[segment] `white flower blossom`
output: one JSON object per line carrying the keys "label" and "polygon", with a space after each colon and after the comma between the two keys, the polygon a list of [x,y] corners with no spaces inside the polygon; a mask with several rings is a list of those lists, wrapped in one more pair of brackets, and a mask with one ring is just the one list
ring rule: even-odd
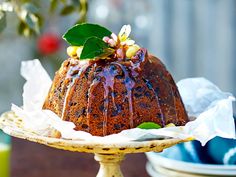
{"label": "white flower blossom", "polygon": [[131,46],[129,45],[134,45],[135,41],[130,39],[129,36],[131,32],[131,26],[129,25],[124,25],[121,29],[118,35],[119,40],[121,45],[127,45]]}
{"label": "white flower blossom", "polygon": [[118,35],[120,41],[125,41],[127,39],[131,32],[131,26],[129,25],[124,25],[121,29]]}
{"label": "white flower blossom", "polygon": [[135,41],[130,39],[129,36],[131,32],[131,26],[129,25],[124,25],[121,29],[118,35],[118,37],[116,34],[112,33],[110,37],[106,36],[103,39],[104,42],[108,43],[110,47],[115,47],[118,43],[118,41],[121,46],[128,45],[126,46],[131,46],[135,44]]}

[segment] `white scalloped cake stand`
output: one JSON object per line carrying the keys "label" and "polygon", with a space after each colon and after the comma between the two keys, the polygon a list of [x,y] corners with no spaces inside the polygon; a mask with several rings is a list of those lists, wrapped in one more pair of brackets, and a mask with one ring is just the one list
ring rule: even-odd
{"label": "white scalloped cake stand", "polygon": [[120,169],[120,163],[124,158],[125,154],[132,153],[136,153],[147,152],[151,151],[160,152],[164,149],[170,147],[174,145],[182,142],[186,142],[188,140],[172,139],[157,140],[139,141],[133,141],[118,143],[108,143],[110,142],[102,143],[94,143],[82,140],[71,140],[59,138],[55,138],[43,136],[38,135],[26,129],[22,126],[22,120],[18,117],[12,112],[5,112],[0,118],[0,128],[4,130],[4,132],[12,136],[23,139],[42,144],[59,149],[77,152],[81,152],[94,153],[95,155],[95,160],[100,163],[100,168],[97,177],[123,177],[122,173]]}

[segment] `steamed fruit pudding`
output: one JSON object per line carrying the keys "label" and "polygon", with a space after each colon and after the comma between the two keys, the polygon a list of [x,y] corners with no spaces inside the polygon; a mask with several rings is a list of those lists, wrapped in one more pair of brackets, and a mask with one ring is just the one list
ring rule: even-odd
{"label": "steamed fruit pudding", "polygon": [[103,136],[111,134],[118,133],[123,130],[137,127],[146,128],[154,128],[163,127],[171,123],[179,126],[185,124],[188,120],[186,112],[176,85],[170,74],[160,60],[149,54],[146,49],[141,48],[137,45],[128,37],[132,28],[128,25],[123,26],[118,36],[103,27],[93,24],[81,24],[73,27],[62,37],[72,45],[66,50],[70,58],[64,61],[59,71],[57,71],[51,87],[43,107],[44,109],[48,109],[54,112],[64,120],[73,122],[76,126],[76,130],[82,130],[98,136]]}

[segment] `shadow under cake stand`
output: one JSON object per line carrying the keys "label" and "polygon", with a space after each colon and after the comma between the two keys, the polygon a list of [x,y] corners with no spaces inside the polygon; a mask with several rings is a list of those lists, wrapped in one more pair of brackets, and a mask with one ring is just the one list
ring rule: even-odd
{"label": "shadow under cake stand", "polygon": [[55,138],[43,136],[36,134],[24,128],[22,123],[22,119],[17,116],[12,112],[7,112],[2,114],[0,118],[0,128],[4,130],[4,132],[14,137],[28,140],[34,142],[46,145],[54,148],[66,150],[70,151],[79,152],[94,153],[95,155],[94,159],[100,163],[100,168],[97,177],[123,177],[122,173],[120,169],[120,164],[124,158],[125,154],[132,153],[140,153],[147,152],[151,151],[160,152],[164,149],[170,147],[174,145],[182,142],[186,142],[188,140],[172,139],[157,140],[137,141],[133,141],[118,143],[108,143],[110,142],[102,143],[92,143],[87,141],[81,140],[71,140],[59,138]]}

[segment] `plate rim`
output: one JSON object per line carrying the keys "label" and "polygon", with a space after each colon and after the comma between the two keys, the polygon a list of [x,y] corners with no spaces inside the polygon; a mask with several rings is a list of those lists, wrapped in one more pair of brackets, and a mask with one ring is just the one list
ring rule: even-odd
{"label": "plate rim", "polygon": [[[193,163],[189,162],[185,162],[173,159],[168,159],[170,158],[163,157],[154,152],[149,152],[145,153],[148,159],[151,164],[156,165],[162,166],[169,169],[198,174],[202,174],[221,175],[236,175],[236,165],[223,165],[205,164]],[[183,168],[178,168],[180,167],[185,167]],[[174,166],[172,165],[175,164]]]}

